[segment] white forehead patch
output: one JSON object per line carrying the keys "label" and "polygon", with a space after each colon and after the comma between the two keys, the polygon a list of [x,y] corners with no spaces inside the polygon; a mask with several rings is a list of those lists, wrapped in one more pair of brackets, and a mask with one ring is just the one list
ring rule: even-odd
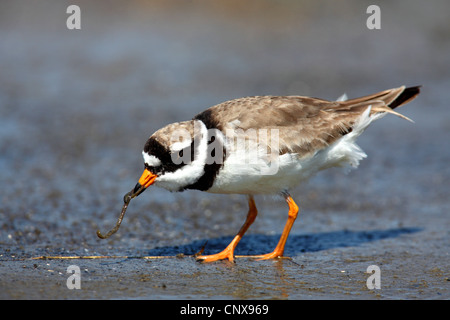
{"label": "white forehead patch", "polygon": [[156,157],[152,155],[150,155],[143,151],[142,153],[144,160],[145,164],[146,164],[151,167],[157,167],[161,165],[161,160]]}

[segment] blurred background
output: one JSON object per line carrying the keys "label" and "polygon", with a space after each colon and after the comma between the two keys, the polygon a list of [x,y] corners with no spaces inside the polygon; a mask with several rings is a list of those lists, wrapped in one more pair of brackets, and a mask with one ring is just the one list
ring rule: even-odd
{"label": "blurred background", "polygon": [[[236,234],[247,212],[245,197],[212,195],[192,191],[176,194],[153,188],[131,203],[118,235],[103,241],[96,238],[95,229],[105,232],[114,225],[121,208],[123,195],[134,186],[143,169],[141,150],[147,138],[155,131],[168,123],[189,119],[208,107],[233,98],[255,95],[307,95],[333,100],[345,93],[351,98],[403,85],[424,85],[420,97],[400,111],[416,121],[414,125],[393,117],[387,117],[373,125],[358,142],[369,156],[357,170],[346,176],[339,171],[325,172],[292,192],[305,213],[293,228],[294,235],[347,229],[368,230],[408,226],[433,230],[438,250],[449,251],[441,246],[448,244],[449,211],[450,115],[450,4],[447,0],[419,1],[412,0],[380,1],[271,0],[161,1],[41,1],[0,1],[0,252],[3,258],[61,254],[175,254],[181,251],[190,254],[199,249],[197,241]],[[262,215],[248,233],[272,236],[275,244],[287,216],[282,199],[257,198]],[[381,30],[368,30],[366,7],[375,3],[381,8]],[[66,8],[73,3],[81,8],[81,30],[68,30]],[[252,253],[269,252],[272,247],[250,239],[246,248]],[[294,257],[301,250],[293,245],[287,248]],[[228,242],[218,239],[217,250]]]}

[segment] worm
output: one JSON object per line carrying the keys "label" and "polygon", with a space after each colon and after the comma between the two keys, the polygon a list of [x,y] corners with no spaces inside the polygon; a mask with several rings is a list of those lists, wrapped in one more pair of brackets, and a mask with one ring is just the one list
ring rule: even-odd
{"label": "worm", "polygon": [[128,206],[132,198],[132,191],[131,191],[124,196],[124,204],[120,215],[118,219],[114,228],[104,235],[98,229],[96,233],[98,237],[102,239],[106,239],[110,237],[112,235],[117,232],[120,227],[121,224]]}

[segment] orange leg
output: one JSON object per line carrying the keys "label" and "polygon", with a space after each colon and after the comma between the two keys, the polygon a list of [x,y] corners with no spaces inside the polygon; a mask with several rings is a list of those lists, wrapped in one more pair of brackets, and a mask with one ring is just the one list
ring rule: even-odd
{"label": "orange leg", "polygon": [[211,262],[224,259],[229,259],[232,263],[234,260],[234,251],[237,245],[247,230],[254,221],[257,215],[257,209],[254,200],[253,196],[249,196],[248,202],[249,204],[249,209],[247,217],[245,222],[240,229],[238,233],[226,248],[221,252],[216,254],[210,255],[200,255],[195,258],[204,262]]}
{"label": "orange leg", "polygon": [[284,252],[284,248],[289,234],[292,227],[297,217],[299,209],[294,201],[289,194],[285,193],[285,199],[289,206],[288,220],[287,221],[279,241],[276,247],[273,252],[266,254],[253,256],[251,257],[258,258],[258,260],[262,260],[278,258],[282,257]]}

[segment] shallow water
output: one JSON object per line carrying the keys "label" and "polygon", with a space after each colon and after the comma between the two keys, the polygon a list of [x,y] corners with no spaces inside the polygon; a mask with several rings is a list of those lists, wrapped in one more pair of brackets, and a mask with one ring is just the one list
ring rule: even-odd
{"label": "shallow water", "polygon": [[[192,3],[184,6],[170,1],[113,3],[78,1],[82,11],[81,31],[66,29],[68,1],[53,1],[37,4],[26,1],[3,1],[0,5],[0,174],[2,192],[0,198],[0,295],[1,299],[30,298],[66,299],[107,298],[166,299],[196,298],[201,299],[450,299],[449,248],[449,147],[450,27],[446,14],[450,8],[448,1],[433,1],[432,5],[410,0],[382,4],[381,30],[366,29],[366,2],[348,1],[324,5],[317,1],[274,2],[266,1],[217,1],[210,5]],[[334,99],[346,92],[350,98],[401,85],[424,85],[420,97],[400,111],[417,122],[413,124],[389,116],[372,125],[358,142],[368,155],[357,170],[346,175],[337,169],[324,172],[291,193],[302,210],[287,242],[286,253],[293,260],[257,261],[241,258],[235,263],[198,264],[191,256],[206,244],[205,253],[217,252],[226,246],[244,221],[247,209],[245,197],[206,194],[192,191],[176,194],[153,188],[132,201],[119,232],[108,240],[97,239],[95,230],[106,231],[114,225],[122,205],[123,195],[134,186],[143,168],[140,151],[149,135],[167,123],[188,119],[209,106],[240,96],[271,94],[277,95],[298,94]],[[236,255],[255,254],[270,252],[277,242],[287,216],[287,205],[276,197],[256,197],[260,214],[238,247]],[[138,257],[168,255],[166,259],[29,260],[35,256],[75,256],[104,255]],[[81,267],[82,290],[67,290],[67,268],[72,263]],[[382,290],[368,290],[366,284],[368,265],[380,266]]]}

